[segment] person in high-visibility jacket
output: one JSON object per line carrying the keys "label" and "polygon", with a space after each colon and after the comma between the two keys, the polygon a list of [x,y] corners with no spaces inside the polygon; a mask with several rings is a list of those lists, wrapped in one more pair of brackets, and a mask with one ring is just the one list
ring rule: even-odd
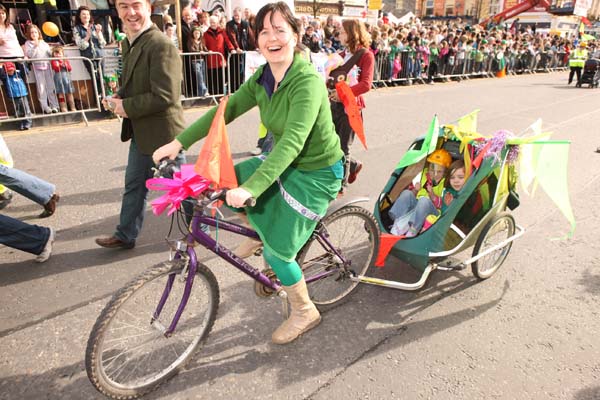
{"label": "person in high-visibility jacket", "polygon": [[578,75],[577,76],[577,85],[579,85],[581,77],[581,72],[588,57],[587,43],[582,41],[579,45],[579,47],[571,52],[569,59],[569,63],[570,71],[569,75],[568,84],[571,84],[574,74]]}

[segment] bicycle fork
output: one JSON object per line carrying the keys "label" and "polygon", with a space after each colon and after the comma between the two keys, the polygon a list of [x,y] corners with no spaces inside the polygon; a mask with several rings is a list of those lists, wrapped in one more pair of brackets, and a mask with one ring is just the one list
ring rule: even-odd
{"label": "bicycle fork", "polygon": [[170,337],[174,332],[178,322],[189,299],[197,268],[197,258],[193,248],[184,249],[185,243],[178,241],[176,245],[176,252],[170,261],[184,263],[181,274],[181,279],[186,281],[185,286],[180,303],[174,316],[168,328],[161,324],[158,320],[165,304],[169,296],[175,279],[177,274],[174,273],[169,276],[167,282],[155,311],[154,312],[151,321],[151,326],[161,331],[166,338]]}

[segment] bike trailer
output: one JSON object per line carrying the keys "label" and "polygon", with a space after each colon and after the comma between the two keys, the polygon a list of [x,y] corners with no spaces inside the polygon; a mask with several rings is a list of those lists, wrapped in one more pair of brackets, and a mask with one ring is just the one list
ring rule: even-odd
{"label": "bike trailer", "polygon": [[[388,252],[417,269],[423,271],[429,263],[431,258],[444,257],[473,245],[485,224],[497,214],[505,210],[510,196],[512,209],[519,205],[513,182],[509,181],[510,169],[506,159],[508,152],[507,147],[501,151],[499,158],[490,157],[484,158],[478,168],[474,169],[457,197],[431,227],[412,238],[398,238]],[[389,234],[389,230],[393,222],[388,214],[389,209],[399,195],[425,167],[425,157],[418,163],[395,169],[379,197],[374,212],[375,217],[382,232]],[[438,147],[447,149],[455,160],[463,157],[458,151],[459,143],[442,137],[439,141]],[[382,267],[386,254],[385,236],[380,249],[377,265]],[[411,145],[411,149],[419,149],[423,144],[423,139],[418,139]],[[389,238],[387,242],[393,242],[395,238]]]}

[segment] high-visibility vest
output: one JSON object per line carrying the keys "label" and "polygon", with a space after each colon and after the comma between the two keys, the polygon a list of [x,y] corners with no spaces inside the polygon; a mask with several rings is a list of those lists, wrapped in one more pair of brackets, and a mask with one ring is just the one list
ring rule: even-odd
{"label": "high-visibility vest", "polygon": [[576,48],[571,54],[569,61],[569,67],[579,67],[583,68],[588,55],[586,49],[582,49]]}
{"label": "high-visibility vest", "polygon": [[[45,3],[47,1],[45,0],[34,0],[34,4],[39,5],[41,5]],[[56,0],[46,0],[48,1],[50,5],[55,6],[56,6]]]}

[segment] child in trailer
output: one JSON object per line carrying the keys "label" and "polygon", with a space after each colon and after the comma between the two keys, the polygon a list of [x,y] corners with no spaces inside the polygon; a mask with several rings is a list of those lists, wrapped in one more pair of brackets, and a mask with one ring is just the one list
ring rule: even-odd
{"label": "child in trailer", "polygon": [[442,195],[442,199],[441,212],[443,213],[454,199],[457,198],[460,191],[464,185],[466,180],[465,164],[463,160],[454,160],[450,166],[446,178],[445,186]]}
{"label": "child in trailer", "polygon": [[[42,110],[44,114],[57,113],[59,105],[55,92],[55,87],[50,64],[46,59],[42,61],[33,61],[33,72],[35,77],[37,92],[37,96]],[[26,57],[33,60],[38,59],[49,58],[51,54],[49,45],[43,40],[41,32],[36,25],[29,25],[27,29],[27,40],[23,46],[24,53]]]}
{"label": "child in trailer", "polygon": [[403,191],[393,204],[389,211],[389,215],[394,221],[390,231],[392,234],[400,236],[403,235],[408,238],[416,236],[421,230],[427,216],[431,214],[438,215],[438,211],[442,206],[442,197],[444,189],[446,171],[450,166],[452,162],[452,157],[445,149],[437,149],[427,157],[428,166],[422,171],[420,183]]}
{"label": "child in trailer", "polygon": [[460,191],[464,185],[466,180],[465,165],[463,160],[454,160],[450,166],[446,174],[444,187],[441,198],[441,208],[436,208],[439,213],[427,215],[423,225],[422,231],[426,230],[437,221],[440,215],[446,211],[454,199],[458,197]]}
{"label": "child in trailer", "polygon": [[69,60],[64,59],[64,51],[62,46],[57,46],[52,49],[52,57],[58,59],[51,61],[51,66],[54,72],[54,84],[61,112],[68,112],[67,103],[71,111],[76,111],[76,109],[73,95],[74,90],[70,74],[72,70]]}
{"label": "child in trailer", "polygon": [[[0,78],[3,80],[8,97],[12,100],[16,115],[17,118],[22,117],[27,117],[31,116],[31,111],[29,106],[28,91],[20,71],[17,70],[15,64],[11,62],[5,62],[0,73]],[[26,130],[30,129],[32,125],[32,121],[29,117],[21,121],[20,130]]]}

